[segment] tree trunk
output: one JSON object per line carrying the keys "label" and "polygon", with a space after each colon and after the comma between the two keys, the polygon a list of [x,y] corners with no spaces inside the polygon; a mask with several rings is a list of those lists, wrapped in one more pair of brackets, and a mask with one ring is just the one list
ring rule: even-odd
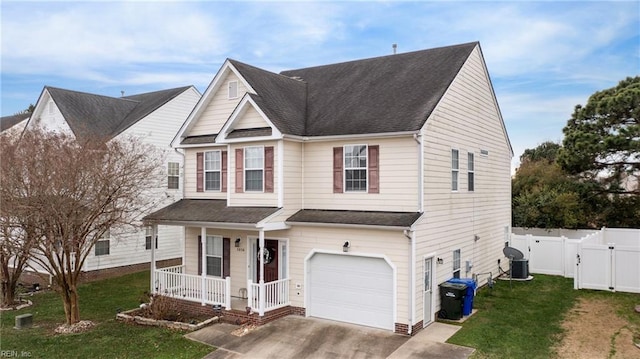
{"label": "tree trunk", "polygon": [[16,284],[15,282],[7,281],[2,281],[2,306],[8,306],[6,307],[13,305],[15,301]]}
{"label": "tree trunk", "polygon": [[77,291],[76,285],[70,285],[69,288],[66,288],[61,291],[61,295],[63,300],[66,320],[66,323],[70,325],[76,323],[80,321],[79,306],[79,297]]}

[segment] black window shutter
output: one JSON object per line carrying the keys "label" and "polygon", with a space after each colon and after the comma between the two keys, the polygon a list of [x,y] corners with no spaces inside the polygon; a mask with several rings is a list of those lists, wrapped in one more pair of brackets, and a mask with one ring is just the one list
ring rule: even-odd
{"label": "black window shutter", "polygon": [[230,276],[230,238],[223,238],[223,278]]}
{"label": "black window shutter", "polygon": [[198,264],[198,275],[202,275],[202,259],[203,255],[202,250],[202,238],[199,234],[198,239],[198,260],[197,258]]}

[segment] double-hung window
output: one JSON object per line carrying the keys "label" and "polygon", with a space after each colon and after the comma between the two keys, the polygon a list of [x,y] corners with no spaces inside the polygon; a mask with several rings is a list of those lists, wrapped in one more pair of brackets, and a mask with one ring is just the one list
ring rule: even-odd
{"label": "double-hung window", "polygon": [[468,191],[472,192],[472,190],[473,192],[475,187],[474,166],[474,153],[470,152],[468,154]]}
{"label": "double-hung window", "polygon": [[462,250],[458,249],[453,251],[453,278],[460,278],[461,264],[461,251]]}
{"label": "double-hung window", "polygon": [[363,192],[367,191],[367,145],[348,145],[344,147],[345,192]]}
{"label": "double-hung window", "polygon": [[264,148],[260,146],[253,147],[246,147],[244,150],[245,191],[263,191],[264,177]]}
{"label": "double-hung window", "polygon": [[168,184],[168,189],[178,189],[179,187],[179,163],[175,162],[168,162],[167,166]]}
{"label": "double-hung window", "polygon": [[156,248],[157,250],[158,246],[157,240],[155,241],[152,240],[153,234],[153,228],[150,226],[146,226],[145,229],[145,249],[149,251],[152,247],[152,243],[155,242],[155,250]]}
{"label": "double-hung window", "polygon": [[223,269],[223,238],[218,236],[206,236],[206,275],[220,277],[222,277]]}
{"label": "double-hung window", "polygon": [[221,187],[221,151],[209,151],[204,153],[204,164],[205,186],[205,190],[214,191],[220,191]]}
{"label": "double-hung window", "polygon": [[99,240],[95,243],[94,250],[94,255],[96,256],[109,255],[110,253],[110,229],[108,229],[103,235],[100,240]]}
{"label": "double-hung window", "polygon": [[452,191],[458,191],[459,157],[459,150],[455,149],[451,149],[451,185]]}

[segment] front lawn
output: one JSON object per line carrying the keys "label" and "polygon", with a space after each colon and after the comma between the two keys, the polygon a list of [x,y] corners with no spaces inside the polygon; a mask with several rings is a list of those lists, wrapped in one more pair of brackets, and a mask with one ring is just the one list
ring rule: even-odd
{"label": "front lawn", "polygon": [[[115,316],[118,311],[135,308],[140,304],[139,300],[143,293],[149,286],[149,272],[146,271],[82,285],[79,289],[81,320],[92,320],[97,326],[87,333],[78,334],[56,335],[53,331],[59,325],[64,323],[64,310],[59,296],[55,293],[39,293],[30,298],[35,305],[18,311],[2,312],[0,320],[0,352],[24,357],[41,358],[201,358],[213,350],[211,347],[185,339],[182,332],[152,327],[135,326],[116,321]],[[32,329],[14,330],[15,315],[32,313],[34,325]]]}
{"label": "front lawn", "polygon": [[455,344],[477,348],[473,358],[551,358],[557,356],[555,349],[566,334],[562,324],[563,320],[573,314],[572,309],[579,299],[602,298],[617,310],[617,315],[625,318],[633,328],[640,328],[640,316],[633,312],[634,305],[640,304],[640,295],[629,293],[612,293],[603,291],[573,290],[573,279],[536,274],[531,282],[519,282],[497,281],[493,289],[485,287],[479,290],[475,299],[474,306],[478,310],[448,342]]}

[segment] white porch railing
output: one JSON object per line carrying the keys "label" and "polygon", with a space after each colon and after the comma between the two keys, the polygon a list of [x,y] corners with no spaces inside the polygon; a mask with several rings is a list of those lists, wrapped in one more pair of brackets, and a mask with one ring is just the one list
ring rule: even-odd
{"label": "white porch railing", "polygon": [[247,285],[248,306],[255,310],[257,310],[260,316],[263,316],[265,312],[283,307],[289,305],[289,278],[279,280],[266,283],[254,283],[249,279]]}
{"label": "white porch railing", "polygon": [[162,268],[155,271],[154,289],[156,293],[167,296],[201,303],[203,305],[209,304],[216,305],[223,305],[227,310],[231,309],[230,282],[231,284],[230,276],[223,279],[196,275],[184,274],[184,266],[176,266],[172,267]]}

